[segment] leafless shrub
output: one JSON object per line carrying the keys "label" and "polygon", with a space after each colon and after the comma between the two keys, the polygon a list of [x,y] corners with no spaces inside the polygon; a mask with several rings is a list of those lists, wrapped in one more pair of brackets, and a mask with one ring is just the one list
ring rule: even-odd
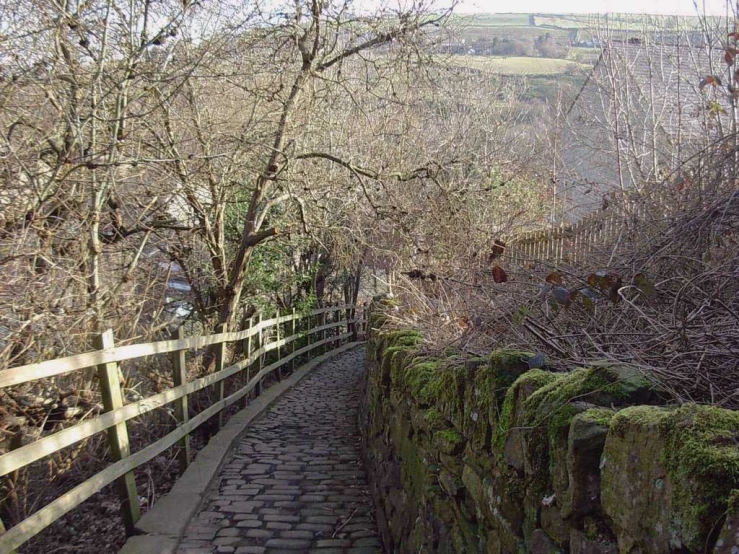
{"label": "leafless shrub", "polygon": [[620,232],[599,244],[581,264],[524,258],[515,248],[496,256],[491,236],[489,249],[476,257],[461,258],[455,271],[435,280],[431,295],[427,283],[413,278],[396,288],[407,308],[398,313],[408,324],[423,328],[430,343],[447,346],[454,345],[467,352],[483,353],[492,348],[511,346],[546,353],[551,366],[566,369],[600,360],[637,367],[680,401],[708,402],[735,409],[739,406],[739,205],[739,191],[733,178],[734,157],[723,141],[712,146],[680,173],[690,178],[671,179],[609,207],[620,214]]}

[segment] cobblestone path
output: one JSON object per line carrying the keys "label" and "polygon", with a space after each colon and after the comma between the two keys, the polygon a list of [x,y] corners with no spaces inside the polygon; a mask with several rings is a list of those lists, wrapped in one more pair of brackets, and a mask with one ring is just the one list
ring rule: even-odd
{"label": "cobblestone path", "polygon": [[372,502],[367,489],[365,472],[360,461],[357,411],[359,396],[358,382],[364,367],[364,349],[353,349],[323,364],[275,403],[264,415],[254,422],[221,472],[217,489],[212,491],[201,512],[192,520],[178,549],[178,554],[240,554],[289,552],[342,553],[381,553],[382,549],[373,515]]}

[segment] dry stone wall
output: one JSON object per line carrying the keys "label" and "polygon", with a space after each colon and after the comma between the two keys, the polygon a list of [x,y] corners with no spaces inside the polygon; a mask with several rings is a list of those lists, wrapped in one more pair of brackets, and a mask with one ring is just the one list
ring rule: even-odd
{"label": "dry stone wall", "polygon": [[590,553],[739,553],[739,413],[708,406],[670,405],[641,374],[628,368],[603,365],[560,373],[528,368],[529,352],[499,351],[482,358],[464,360],[451,352],[435,358],[420,355],[421,336],[417,332],[382,330],[382,315],[375,313],[370,322],[367,381],[360,415],[365,459],[377,508],[380,531],[388,553]]}

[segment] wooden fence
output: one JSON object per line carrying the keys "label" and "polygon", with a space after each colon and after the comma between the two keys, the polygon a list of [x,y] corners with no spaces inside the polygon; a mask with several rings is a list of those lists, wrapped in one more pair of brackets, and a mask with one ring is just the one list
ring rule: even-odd
{"label": "wooden fence", "polygon": [[[0,456],[0,477],[7,476],[30,464],[106,430],[115,462],[53,501],[0,536],[0,553],[9,553],[109,484],[117,482],[122,501],[124,521],[129,535],[140,516],[139,503],[133,471],[171,447],[180,444],[180,465],[183,472],[190,461],[189,434],[215,415],[219,416],[219,428],[223,423],[224,410],[241,400],[245,402],[251,390],[260,395],[262,379],[275,371],[278,381],[286,364],[294,365],[296,358],[316,350],[334,349],[350,339],[356,339],[363,320],[355,318],[355,306],[344,305],[319,309],[306,314],[293,313],[263,320],[261,316],[244,330],[230,333],[223,329],[218,334],[185,338],[180,331],[176,339],[115,347],[113,333],[109,329],[99,337],[96,351],[0,371],[0,388],[21,385],[29,382],[96,367],[103,400],[104,413],[52,434]],[[172,355],[174,386],[165,391],[129,404],[125,403],[119,374],[119,362],[164,354]],[[130,451],[127,421],[172,403],[177,421],[176,429],[136,453]],[[185,365],[186,351],[216,347],[215,372],[189,382]],[[218,400],[194,417],[189,418],[188,395],[217,385]],[[243,360],[224,368],[227,344],[242,341]],[[226,379],[245,374],[247,384],[225,397]],[[276,352],[276,361],[265,366],[265,353]],[[304,339],[308,345],[297,348],[297,339]]]}
{"label": "wooden fence", "polygon": [[505,256],[513,263],[524,264],[531,261],[545,260],[554,264],[561,263],[577,264],[583,262],[592,263],[594,257],[604,254],[610,257],[615,248],[627,248],[631,240],[638,239],[639,233],[644,231],[655,232],[655,225],[665,226],[681,207],[669,206],[664,203],[644,200],[638,203],[633,202],[626,207],[626,211],[617,211],[613,207],[587,215],[575,223],[553,226],[548,229],[521,233],[506,238]]}
{"label": "wooden fence", "polygon": [[624,227],[624,218],[612,212],[602,213],[587,215],[576,223],[571,224],[555,226],[545,230],[522,233],[508,239],[508,250],[506,254],[510,259],[523,263],[529,260],[545,260],[555,263],[577,263],[590,259],[596,252],[600,251],[617,240]]}

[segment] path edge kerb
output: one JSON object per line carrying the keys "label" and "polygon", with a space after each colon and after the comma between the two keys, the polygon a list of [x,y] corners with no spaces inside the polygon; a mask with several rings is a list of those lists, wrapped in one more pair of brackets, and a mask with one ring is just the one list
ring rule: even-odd
{"label": "path edge kerb", "polygon": [[264,413],[274,402],[291,389],[320,364],[346,351],[365,344],[364,340],[347,344],[311,360],[299,368],[290,376],[265,390],[245,408],[234,415],[197,455],[195,459],[174,485],[170,492],[165,495],[140,519],[135,528],[139,534],[129,537],[118,554],[174,554],[181,538],[189,522],[200,507],[204,497],[214,483],[231,449],[247,430],[252,421]]}

